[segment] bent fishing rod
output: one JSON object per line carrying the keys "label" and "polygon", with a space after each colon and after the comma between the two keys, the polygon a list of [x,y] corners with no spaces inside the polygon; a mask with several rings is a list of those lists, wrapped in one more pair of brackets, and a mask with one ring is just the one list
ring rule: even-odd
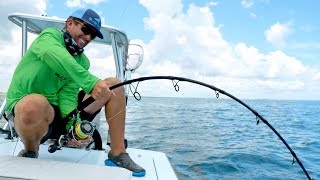
{"label": "bent fishing rod", "polygon": [[[180,91],[179,90],[178,82],[181,81],[189,82],[191,83],[200,85],[206,87],[215,91],[215,94],[217,98],[219,98],[219,94],[223,94],[238,102],[249,110],[256,116],[257,120],[257,125],[259,124],[260,120],[268,126],[284,144],[290,152],[293,157],[293,160],[292,165],[296,161],[299,165],[309,180],[311,179],[311,178],[301,162],[295,153],[289,145],[284,139],[267,120],[261,116],[258,112],[253,109],[248,105],[236,97],[228,93],[227,92],[212,85],[199,81],[182,77],[168,76],[149,76],[147,77],[142,77],[125,81],[121,83],[114,85],[109,88],[111,90],[125,85],[129,85],[135,82],[139,83],[143,81],[161,79],[172,80],[173,84],[174,87],[176,91]],[[93,102],[95,100],[91,97],[90,97],[82,103],[82,105],[78,107],[80,111],[81,110],[85,107]],[[136,87],[134,92],[132,92],[135,98],[138,100],[141,98],[139,93],[135,90],[138,88]]]}

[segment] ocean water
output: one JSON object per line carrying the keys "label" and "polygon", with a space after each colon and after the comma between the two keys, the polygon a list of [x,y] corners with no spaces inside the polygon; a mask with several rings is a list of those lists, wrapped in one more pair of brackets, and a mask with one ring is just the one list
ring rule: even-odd
{"label": "ocean water", "polygon": [[[130,96],[128,102],[127,111],[126,134],[130,147],[165,152],[179,179],[307,179],[297,162],[292,164],[293,157],[285,146],[269,127],[262,122],[257,125],[256,117],[247,109],[231,99],[218,99],[210,98],[206,99],[194,98],[161,98],[143,97],[139,102]],[[255,100],[242,100],[266,119],[282,136],[295,152],[312,178],[320,180],[320,101]],[[105,141],[108,127],[102,114],[101,118],[100,133]]]}
{"label": "ocean water", "polygon": [[[142,97],[140,101],[130,97],[127,108],[127,116],[126,137],[129,142],[129,147],[140,148],[165,152],[169,159],[179,179],[307,179],[297,163],[292,164],[293,157],[285,146],[269,127],[262,122],[257,125],[255,116],[249,111],[238,103],[230,99],[159,98]],[[282,136],[296,153],[312,178],[320,179],[320,127],[320,101],[289,101],[267,100],[247,100],[246,103],[266,119]]]}

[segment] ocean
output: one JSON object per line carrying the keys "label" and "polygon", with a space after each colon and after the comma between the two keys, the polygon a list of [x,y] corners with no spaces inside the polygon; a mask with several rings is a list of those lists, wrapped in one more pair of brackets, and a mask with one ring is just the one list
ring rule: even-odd
{"label": "ocean", "polygon": [[[292,164],[293,158],[289,151],[271,129],[261,121],[257,126],[257,118],[247,109],[231,99],[215,98],[166,98],[144,97],[139,101],[129,96],[127,108],[126,135],[129,147],[160,151],[166,154],[176,174],[179,179],[299,179],[307,179],[302,170],[297,163]],[[284,100],[242,100],[265,118],[282,136],[295,152],[312,178],[320,179],[320,126],[320,101]],[[102,114],[100,128],[100,133],[105,141],[108,127]]]}

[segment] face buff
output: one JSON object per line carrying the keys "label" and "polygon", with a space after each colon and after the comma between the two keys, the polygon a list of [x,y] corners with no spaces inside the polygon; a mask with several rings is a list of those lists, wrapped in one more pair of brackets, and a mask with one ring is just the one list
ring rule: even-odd
{"label": "face buff", "polygon": [[74,56],[81,54],[84,50],[84,49],[79,47],[75,41],[67,30],[64,29],[62,30],[63,34],[65,43],[66,47],[66,48],[71,55]]}

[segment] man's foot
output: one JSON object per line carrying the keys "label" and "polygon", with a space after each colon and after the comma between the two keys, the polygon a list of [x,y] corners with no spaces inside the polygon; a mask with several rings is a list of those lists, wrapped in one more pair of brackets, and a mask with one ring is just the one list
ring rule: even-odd
{"label": "man's foot", "polygon": [[128,154],[129,153],[122,153],[117,156],[112,155],[110,150],[110,152],[108,154],[108,159],[105,160],[105,165],[109,166],[113,166],[120,167],[130,170],[131,172],[132,170],[133,176],[141,177],[145,176],[146,172],[145,169],[144,169],[133,161]]}
{"label": "man's foot", "polygon": [[23,150],[25,149],[21,150],[17,156],[20,157],[34,158],[38,158],[38,154],[39,156],[38,152]]}

